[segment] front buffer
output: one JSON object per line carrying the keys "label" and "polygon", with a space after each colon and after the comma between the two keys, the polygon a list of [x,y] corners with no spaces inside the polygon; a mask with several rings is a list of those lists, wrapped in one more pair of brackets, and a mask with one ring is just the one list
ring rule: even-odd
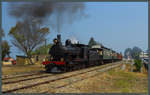
{"label": "front buffer", "polygon": [[44,65],[45,65],[46,72],[56,73],[60,73],[64,71],[65,71],[65,66],[66,62],[62,61],[64,62],[60,61],[45,61],[41,63]]}

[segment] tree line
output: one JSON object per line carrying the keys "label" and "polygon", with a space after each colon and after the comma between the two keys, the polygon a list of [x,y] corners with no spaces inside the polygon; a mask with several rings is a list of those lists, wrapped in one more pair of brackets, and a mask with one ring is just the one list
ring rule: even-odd
{"label": "tree line", "polygon": [[132,47],[134,48],[129,48],[125,49],[124,54],[124,58],[128,58],[129,57],[133,59],[140,59],[140,54],[142,51],[142,49],[136,46]]}

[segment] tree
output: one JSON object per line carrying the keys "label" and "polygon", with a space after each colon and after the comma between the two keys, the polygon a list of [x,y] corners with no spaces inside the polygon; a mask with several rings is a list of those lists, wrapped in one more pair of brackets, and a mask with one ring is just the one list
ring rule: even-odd
{"label": "tree", "polygon": [[91,46],[92,48],[92,46],[97,44],[97,42],[95,41],[93,37],[91,37],[88,44],[90,48]]}
{"label": "tree", "polygon": [[124,52],[124,57],[127,58],[128,58],[129,55],[131,58],[132,49],[131,48],[127,48]]}
{"label": "tree", "polygon": [[[9,56],[10,54],[10,47],[7,41],[6,40],[2,41],[2,61],[6,55]],[[4,37],[5,35],[3,28],[1,31],[1,36]]]}
{"label": "tree", "polygon": [[142,51],[140,48],[135,46],[136,47],[133,47],[131,54],[132,58],[135,59],[139,59],[139,56]]}
{"label": "tree", "polygon": [[50,44],[45,47],[45,45],[43,45],[39,47],[34,51],[31,53],[34,55],[44,54],[48,54],[49,50],[50,49],[52,45]]}
{"label": "tree", "polygon": [[10,29],[9,34],[13,39],[12,42],[13,45],[26,54],[26,55],[29,59],[31,64],[34,64],[31,59],[32,55],[32,51],[42,44],[45,40],[45,39],[49,32],[49,28],[45,27],[41,27],[43,26],[39,23],[35,22],[32,21],[34,20],[25,20],[21,22],[17,22],[17,24],[13,27]]}
{"label": "tree", "polygon": [[139,56],[142,51],[139,47],[134,46],[131,50],[131,48],[127,48],[124,53],[124,57],[127,58],[129,56],[133,58],[134,59],[139,59]]}
{"label": "tree", "polygon": [[3,28],[1,31],[1,35],[2,37],[5,36]]}
{"label": "tree", "polygon": [[95,43],[98,45],[103,46],[102,43],[98,42]]}
{"label": "tree", "polygon": [[7,41],[2,41],[2,61],[6,55],[9,56],[10,52],[10,47]]}

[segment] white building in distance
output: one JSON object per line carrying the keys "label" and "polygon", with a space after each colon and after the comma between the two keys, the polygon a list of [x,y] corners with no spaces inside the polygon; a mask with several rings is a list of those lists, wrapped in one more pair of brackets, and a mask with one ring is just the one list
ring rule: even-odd
{"label": "white building in distance", "polygon": [[148,59],[148,53],[144,52],[141,52],[139,56],[141,59]]}

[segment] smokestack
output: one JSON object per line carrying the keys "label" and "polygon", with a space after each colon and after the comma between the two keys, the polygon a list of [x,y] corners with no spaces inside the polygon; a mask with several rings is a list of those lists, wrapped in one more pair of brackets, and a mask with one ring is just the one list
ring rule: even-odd
{"label": "smokestack", "polygon": [[59,33],[57,36],[57,39],[61,46],[62,43],[61,42],[61,35]]}

